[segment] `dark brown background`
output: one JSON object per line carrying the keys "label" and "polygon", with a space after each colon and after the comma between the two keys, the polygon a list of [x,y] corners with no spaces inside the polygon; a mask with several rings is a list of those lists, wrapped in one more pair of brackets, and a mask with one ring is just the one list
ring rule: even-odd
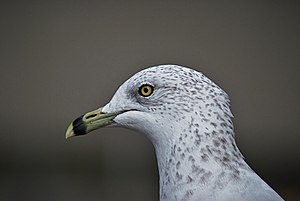
{"label": "dark brown background", "polygon": [[300,7],[298,1],[219,1],[56,1],[1,1],[0,6],[1,25],[0,30],[0,48],[1,120],[0,147],[0,200],[18,201],[29,200],[89,200],[158,200],[158,175],[153,147],[145,136],[120,128],[99,130],[87,136],[65,140],[65,130],[72,120],[83,113],[99,107],[108,102],[120,84],[136,72],[148,66],[163,63],[175,63],[192,67],[203,72],[227,91],[231,98],[238,145],[253,169],[287,200],[299,200],[300,140],[300,111],[299,107],[300,97],[299,65],[300,61]]}

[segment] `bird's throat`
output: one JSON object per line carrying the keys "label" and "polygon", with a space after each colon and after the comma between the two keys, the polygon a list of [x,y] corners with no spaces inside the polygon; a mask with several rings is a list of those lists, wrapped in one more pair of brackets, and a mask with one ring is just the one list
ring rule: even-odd
{"label": "bird's throat", "polygon": [[209,192],[210,185],[208,184],[216,181],[213,175],[220,175],[225,174],[237,177],[241,168],[245,165],[243,158],[236,146],[233,138],[233,134],[224,135],[221,133],[210,132],[216,136],[209,136],[205,137],[205,130],[198,130],[199,139],[193,139],[198,137],[195,133],[185,137],[185,135],[175,134],[173,135],[180,136],[173,141],[169,141],[168,144],[156,144],[155,147],[158,163],[160,179],[160,200],[181,200],[192,199],[194,191],[198,191]]}

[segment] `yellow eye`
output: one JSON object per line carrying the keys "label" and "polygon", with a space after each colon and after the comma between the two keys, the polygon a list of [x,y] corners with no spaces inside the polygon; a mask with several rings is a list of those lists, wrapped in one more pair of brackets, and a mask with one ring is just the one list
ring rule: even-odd
{"label": "yellow eye", "polygon": [[142,85],[139,89],[139,94],[142,96],[146,97],[150,96],[153,92],[153,86],[146,84],[144,85]]}

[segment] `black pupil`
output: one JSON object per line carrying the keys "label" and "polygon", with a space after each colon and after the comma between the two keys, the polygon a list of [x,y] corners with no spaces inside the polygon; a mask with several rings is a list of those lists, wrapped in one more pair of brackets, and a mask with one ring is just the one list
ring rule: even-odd
{"label": "black pupil", "polygon": [[144,88],[144,93],[148,93],[148,91],[149,91],[147,87]]}

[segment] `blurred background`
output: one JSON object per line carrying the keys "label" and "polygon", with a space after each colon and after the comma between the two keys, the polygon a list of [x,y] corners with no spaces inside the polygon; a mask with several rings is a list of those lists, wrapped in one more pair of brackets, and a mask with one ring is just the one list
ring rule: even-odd
{"label": "blurred background", "polygon": [[107,103],[121,84],[134,73],[148,66],[164,63],[174,63],[191,67],[202,72],[217,83],[230,95],[236,133],[236,139],[240,149],[253,169],[286,200],[300,200],[299,182],[300,158],[300,78],[300,4],[296,1],[135,1],[81,1],[0,1],[0,56],[0,107],[1,112],[0,151],[0,200],[8,201],[41,200],[49,201],[86,200],[91,201],[140,200],[151,201],[158,200],[158,174],[153,147],[145,136],[122,128],[104,128],[86,136],[65,140],[65,131],[70,122],[81,114],[99,107]]}

